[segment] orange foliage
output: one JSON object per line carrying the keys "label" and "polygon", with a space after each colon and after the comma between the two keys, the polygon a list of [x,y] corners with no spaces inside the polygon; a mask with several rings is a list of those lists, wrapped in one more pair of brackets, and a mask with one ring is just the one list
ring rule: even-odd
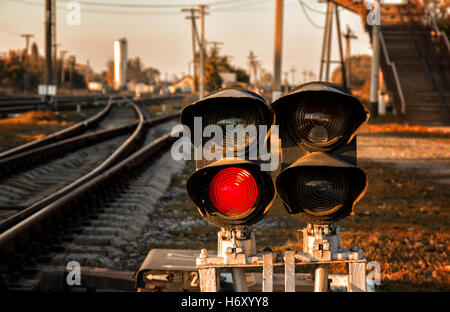
{"label": "orange foliage", "polygon": [[57,125],[66,126],[68,122],[64,121],[60,122],[56,120],[56,115],[52,112],[47,112],[32,111],[26,112],[21,114],[14,117],[3,119],[0,120],[0,125],[23,124],[31,124],[43,126],[50,125]]}
{"label": "orange foliage", "polygon": [[391,123],[387,124],[369,124],[364,127],[364,132],[375,133],[399,133],[403,132],[416,133],[422,133],[445,134],[450,134],[450,129],[434,128],[416,125],[401,124],[395,123]]}
{"label": "orange foliage", "polygon": [[19,137],[25,139],[27,141],[29,141],[38,140],[43,138],[47,135],[42,133],[38,133],[36,134],[29,135],[23,134],[17,134]]}

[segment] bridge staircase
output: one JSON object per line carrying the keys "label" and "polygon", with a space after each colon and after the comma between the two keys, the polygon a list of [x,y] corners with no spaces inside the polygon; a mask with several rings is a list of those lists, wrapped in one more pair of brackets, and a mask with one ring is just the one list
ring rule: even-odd
{"label": "bridge staircase", "polygon": [[[449,85],[450,67],[450,48],[446,34],[439,30],[435,22],[420,0],[417,0],[402,4],[381,4],[380,50],[380,65],[386,85],[394,101],[397,114],[399,121],[414,124],[433,126],[449,125],[450,97]],[[372,27],[367,24],[367,16],[369,12],[366,1],[350,0],[334,0],[334,2],[360,15],[364,26],[371,36]]]}

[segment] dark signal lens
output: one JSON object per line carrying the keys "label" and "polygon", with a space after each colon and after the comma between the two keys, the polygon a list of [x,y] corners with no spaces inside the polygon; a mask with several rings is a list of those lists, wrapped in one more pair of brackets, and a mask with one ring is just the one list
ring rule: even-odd
{"label": "dark signal lens", "polygon": [[257,133],[252,133],[250,128],[245,128],[252,125],[256,127],[262,123],[262,117],[259,111],[254,107],[243,103],[240,105],[224,105],[223,107],[214,109],[208,113],[205,120],[207,125],[218,125],[222,130],[223,136],[222,141],[213,142],[221,149],[226,150],[237,151],[246,148],[257,139]]}
{"label": "dark signal lens", "polygon": [[305,211],[315,215],[326,215],[335,212],[344,205],[348,198],[349,194],[349,185],[339,169],[309,169],[304,169],[297,179],[293,190],[296,195],[296,199]]}
{"label": "dark signal lens", "polygon": [[294,136],[311,146],[316,147],[328,147],[334,144],[346,135],[349,127],[349,117],[344,105],[338,101],[331,102],[330,99],[318,95],[307,97],[302,103],[296,107],[295,111],[290,116],[291,122],[297,126],[292,127]]}
{"label": "dark signal lens", "polygon": [[229,167],[218,172],[214,177],[210,184],[209,194],[212,203],[217,210],[223,214],[231,217],[241,215],[249,211],[254,205],[257,199],[258,191],[257,183],[251,173],[246,169],[235,167]]}

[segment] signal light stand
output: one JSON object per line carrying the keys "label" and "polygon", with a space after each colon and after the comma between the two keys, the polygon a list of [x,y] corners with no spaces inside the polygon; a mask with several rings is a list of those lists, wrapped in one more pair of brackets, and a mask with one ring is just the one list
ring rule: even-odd
{"label": "signal light stand", "polygon": [[318,225],[309,224],[303,230],[303,252],[295,252],[295,260],[300,261],[296,264],[315,264],[314,292],[327,291],[328,285],[329,265],[335,263],[348,263],[347,288],[348,291],[366,291],[366,276],[365,272],[366,264],[366,260],[362,250],[356,247],[351,247],[350,250],[343,250],[341,246],[340,227],[334,224]]}
{"label": "signal light stand", "polygon": [[[285,266],[285,292],[295,292],[295,265],[314,265],[314,292],[328,292],[329,276],[336,286],[345,287],[349,292],[360,291],[366,291],[366,260],[362,251],[355,246],[346,251],[341,248],[340,231],[339,226],[333,224],[325,225],[317,225],[309,224],[303,230],[303,251],[286,251],[283,259],[277,259],[275,253],[270,252],[256,253],[255,236],[250,227],[231,229],[222,228],[218,235],[218,243],[217,256],[213,257],[209,256],[206,249],[202,249],[196,260],[196,266],[199,270],[200,288],[201,292],[219,292],[219,285],[218,270],[231,270],[232,274],[234,291],[243,292],[248,290],[245,275],[245,268],[262,267],[263,272],[262,285],[262,292],[273,292],[273,266]],[[329,264],[348,263],[348,275],[329,274]]]}

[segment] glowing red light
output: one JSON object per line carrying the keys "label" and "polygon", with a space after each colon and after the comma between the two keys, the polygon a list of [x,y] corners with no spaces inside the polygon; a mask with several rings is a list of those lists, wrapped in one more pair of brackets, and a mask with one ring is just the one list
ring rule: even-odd
{"label": "glowing red light", "polygon": [[209,193],[212,204],[222,213],[226,215],[233,216],[240,215],[250,210],[256,201],[258,193],[256,181],[249,171],[242,168],[234,167],[229,167],[218,172],[211,182]]}

